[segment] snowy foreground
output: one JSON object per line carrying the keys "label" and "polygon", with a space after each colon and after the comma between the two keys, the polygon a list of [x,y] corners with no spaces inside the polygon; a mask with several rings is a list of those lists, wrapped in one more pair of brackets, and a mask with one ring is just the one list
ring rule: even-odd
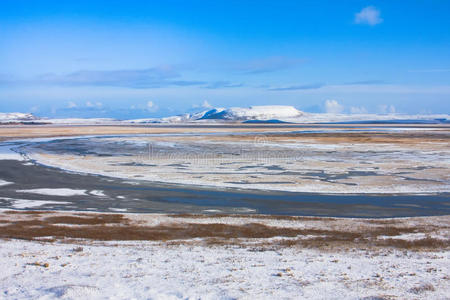
{"label": "snowy foreground", "polygon": [[[448,217],[407,218],[401,219],[356,219],[246,216],[212,217],[204,215],[196,216],[92,214],[73,212],[23,213],[17,211],[0,213],[3,229],[0,233],[0,264],[2,268],[0,283],[0,299],[257,299],[447,299],[450,294],[450,252],[448,248]],[[361,236],[345,241],[344,236],[355,236]],[[6,236],[33,240],[10,239]]]}
{"label": "snowy foreground", "polygon": [[55,244],[14,240],[8,240],[0,243],[0,263],[3,268],[0,283],[1,299],[51,299],[55,298],[82,299],[240,299],[303,299],[446,299],[450,295],[449,274],[450,252],[434,253],[412,252],[388,249],[374,252],[355,249],[349,252],[333,253],[293,248],[261,251],[233,246],[204,246],[168,245],[146,242],[133,242],[92,245]]}

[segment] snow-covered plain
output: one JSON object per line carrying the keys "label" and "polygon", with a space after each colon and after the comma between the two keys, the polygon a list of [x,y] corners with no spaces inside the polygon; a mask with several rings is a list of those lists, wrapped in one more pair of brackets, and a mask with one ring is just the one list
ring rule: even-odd
{"label": "snow-covered plain", "polygon": [[[446,248],[433,248],[428,250],[373,246],[369,243],[359,243],[356,239],[334,247],[308,247],[301,244],[291,245],[278,243],[288,238],[281,236],[266,238],[231,238],[222,243],[210,243],[204,238],[187,238],[165,241],[106,241],[58,238],[54,242],[50,236],[32,241],[5,239],[0,241],[0,263],[2,270],[0,277],[0,298],[5,299],[425,299],[446,299],[450,293],[450,251]],[[371,220],[359,219],[313,218],[274,218],[262,216],[243,217],[235,216],[216,217],[212,216],[183,216],[126,214],[127,222],[141,226],[180,226],[192,224],[226,224],[230,226],[242,226],[246,224],[263,224],[269,228],[300,229],[312,234],[295,237],[305,240],[313,239],[323,235],[323,230],[331,229],[340,232],[353,232],[381,230],[379,234],[391,232],[383,227],[416,229],[422,232],[389,236],[395,239],[416,240],[418,235],[425,233],[448,242],[448,219],[441,217]],[[83,218],[100,215],[72,212],[25,214],[17,212],[1,215],[2,225],[56,217],[54,227],[63,228],[64,216]],[[106,226],[129,226],[125,223],[118,225],[111,224]],[[84,225],[70,225],[82,230]]]}
{"label": "snow-covered plain", "polygon": [[377,252],[356,249],[350,252],[327,253],[315,250],[290,248],[261,251],[240,247],[168,245],[145,242],[133,243],[127,242],[103,244],[79,245],[59,243],[55,244],[14,240],[0,242],[0,262],[2,269],[0,284],[0,297],[4,299],[426,299],[446,299],[450,293],[449,274],[450,252],[420,253],[387,249]]}

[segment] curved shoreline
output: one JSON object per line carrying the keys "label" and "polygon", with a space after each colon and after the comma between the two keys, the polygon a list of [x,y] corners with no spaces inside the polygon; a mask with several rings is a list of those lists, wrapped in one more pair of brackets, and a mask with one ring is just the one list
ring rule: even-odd
{"label": "curved shoreline", "polygon": [[[120,157],[120,155],[111,157],[87,156],[70,152],[54,155],[50,152],[25,152],[30,158],[41,164],[62,169],[67,171],[105,176],[129,180],[142,180],[148,182],[187,185],[196,187],[219,188],[233,188],[247,190],[272,191],[331,194],[395,194],[412,195],[445,193],[450,192],[448,183],[445,179],[419,178],[412,176],[397,177],[396,171],[400,174],[401,167],[397,166],[393,171],[373,171],[368,167],[360,167],[359,175],[351,175],[352,165],[347,163],[346,170],[321,170],[322,174],[315,172],[313,166],[304,170],[284,169],[288,164],[277,166],[280,161],[273,158],[249,157],[250,163],[257,166],[246,166],[242,159],[236,158],[211,158],[201,153],[193,158],[185,157],[172,157],[168,152],[169,157],[152,157],[148,159],[140,157]],[[78,136],[80,137],[47,139],[47,142],[62,140],[114,139],[118,140],[150,138],[158,139],[165,138],[197,138],[211,135],[189,134],[139,135]],[[281,172],[267,172],[267,161],[286,173],[299,174],[303,179],[296,183],[291,180],[300,180],[294,176],[286,176]],[[407,169],[408,164],[404,164],[404,174],[419,172],[417,168]],[[237,164],[235,168],[227,167],[228,173],[222,165],[221,161],[227,161],[226,165]],[[248,182],[252,174],[261,175],[259,180]],[[151,166],[155,164],[154,168],[132,168],[141,164]],[[299,151],[289,145],[281,145],[291,151]],[[239,168],[255,168],[250,172],[242,172]],[[326,148],[322,150],[320,145],[317,155],[324,155]],[[215,143],[208,142],[205,147],[217,147]],[[213,137],[226,136],[226,133],[216,133]],[[237,148],[240,144],[227,143],[232,147]],[[320,158],[317,162],[318,169],[324,158]],[[308,145],[307,152],[316,151]],[[256,162],[260,158],[266,166]],[[177,147],[183,147],[183,143],[177,142]],[[205,161],[195,165],[197,159]],[[282,164],[290,161],[280,160]],[[435,177],[443,176],[439,172]],[[28,144],[34,142],[29,139]],[[430,163],[425,160],[423,164]],[[113,160],[115,165],[110,164]]]}

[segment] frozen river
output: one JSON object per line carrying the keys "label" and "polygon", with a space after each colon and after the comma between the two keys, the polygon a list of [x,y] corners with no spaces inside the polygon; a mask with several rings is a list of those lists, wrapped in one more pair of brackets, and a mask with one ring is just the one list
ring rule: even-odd
{"label": "frozen river", "polygon": [[148,213],[223,213],[293,215],[302,215],[352,217],[388,217],[442,215],[450,214],[450,194],[426,195],[331,195],[307,193],[279,192],[248,190],[190,187],[171,184],[159,184],[143,181],[112,178],[103,176],[72,173],[57,169],[15,160],[0,160],[0,178],[4,183],[0,188],[0,209],[12,209],[71,210],[113,212]]}

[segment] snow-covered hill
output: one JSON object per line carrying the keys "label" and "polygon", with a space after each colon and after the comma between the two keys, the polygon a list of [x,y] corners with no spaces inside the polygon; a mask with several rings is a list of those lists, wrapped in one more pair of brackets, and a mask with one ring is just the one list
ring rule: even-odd
{"label": "snow-covered hill", "polygon": [[214,121],[218,122],[223,121],[233,122],[232,121],[238,122],[252,120],[259,120],[263,121],[272,120],[295,119],[296,118],[305,117],[309,115],[299,110],[292,106],[277,106],[253,106],[246,108],[237,107],[227,108],[215,108],[196,113],[188,114],[188,113],[180,115],[167,117],[159,119],[154,118],[131,120],[130,121],[134,123],[155,123],[159,122],[164,123],[199,122]]}
{"label": "snow-covered hill", "polygon": [[38,120],[39,118],[30,113],[0,113],[0,123],[13,123],[32,122]]}
{"label": "snow-covered hill", "polygon": [[36,116],[30,113],[0,113],[0,123],[5,125],[10,124],[18,124],[16,123],[25,124],[112,124],[120,122],[110,118],[65,118],[60,119],[42,118]]}
{"label": "snow-covered hill", "polygon": [[213,109],[205,113],[200,119],[217,119],[238,121],[253,120],[263,120],[278,119],[293,118],[300,117],[306,114],[292,106],[252,106],[248,108],[233,107],[226,109]]}

